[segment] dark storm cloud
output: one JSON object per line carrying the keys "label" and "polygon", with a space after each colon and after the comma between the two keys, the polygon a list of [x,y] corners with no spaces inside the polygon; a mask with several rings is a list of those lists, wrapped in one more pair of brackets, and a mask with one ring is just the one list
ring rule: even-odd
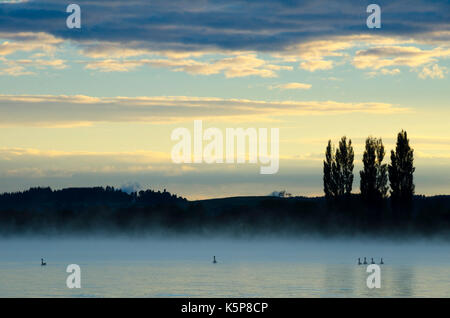
{"label": "dark storm cloud", "polygon": [[[81,41],[97,41],[116,42],[135,48],[148,48],[154,50],[205,50],[209,49],[238,50],[278,51],[287,46],[322,36],[373,33],[388,35],[398,35],[419,37],[425,33],[450,30],[450,4],[449,0],[433,1],[417,0],[407,1],[359,1],[345,0],[337,1],[313,0],[309,1],[229,0],[187,0],[121,1],[115,0],[75,1],[82,8],[82,30],[68,30],[65,25],[65,20],[68,15],[64,10],[70,2],[46,0],[26,2],[10,4],[0,3],[0,32],[47,32],[60,37]],[[365,23],[367,17],[366,6],[373,2],[378,3],[382,9],[382,28],[378,30],[368,30]],[[448,41],[448,35],[437,34],[441,41]]]}

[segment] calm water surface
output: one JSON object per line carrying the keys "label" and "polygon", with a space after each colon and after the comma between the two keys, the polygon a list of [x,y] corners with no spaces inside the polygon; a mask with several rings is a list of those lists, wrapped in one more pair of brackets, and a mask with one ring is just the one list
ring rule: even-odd
{"label": "calm water surface", "polygon": [[[157,239],[153,238],[137,239],[39,239],[0,239],[0,297],[450,297],[450,244],[441,242],[397,242],[302,240],[283,240],[265,239],[241,240]],[[381,289],[370,289],[366,285],[366,266],[357,266],[357,258],[366,256],[369,260],[373,256],[377,264],[382,256],[386,264],[381,267]],[[81,268],[81,289],[67,289],[66,284],[66,267],[70,264],[78,264]],[[40,267],[41,256],[47,261],[48,266]],[[217,257],[219,264],[212,264],[213,254]]]}

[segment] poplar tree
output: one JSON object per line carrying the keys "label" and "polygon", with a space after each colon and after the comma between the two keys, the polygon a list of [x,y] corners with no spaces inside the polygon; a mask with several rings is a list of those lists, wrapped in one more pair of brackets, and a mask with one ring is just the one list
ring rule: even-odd
{"label": "poplar tree", "polygon": [[335,173],[335,178],[337,185],[337,191],[339,196],[345,195],[349,195],[352,190],[353,179],[354,179],[353,173],[354,163],[353,165],[354,157],[354,153],[351,140],[347,141],[346,135],[339,140],[339,146],[336,150],[335,158],[336,166]]}
{"label": "poplar tree", "polygon": [[325,152],[324,169],[323,167],[324,176],[323,176],[325,196],[328,198],[333,197],[340,197],[344,195],[348,195],[351,193],[353,181],[353,168],[354,152],[350,139],[348,143],[345,136],[340,139],[338,147],[333,154],[334,149],[330,139]]}
{"label": "poplar tree", "polygon": [[365,144],[365,150],[363,156],[363,170],[360,171],[360,189],[362,198],[367,202],[379,201],[387,196],[388,189],[387,184],[387,165],[382,163],[385,155],[384,147],[381,139],[379,139],[368,137]]}
{"label": "poplar tree", "polygon": [[394,205],[409,205],[412,201],[415,190],[415,186],[413,182],[413,176],[415,169],[413,165],[414,158],[413,155],[413,150],[410,146],[406,131],[402,130],[397,137],[396,149],[391,151],[391,163],[388,167],[390,185],[391,189],[391,200]]}
{"label": "poplar tree", "polygon": [[326,148],[325,155],[325,159],[323,163],[323,177],[324,189],[325,197],[329,198],[337,196],[336,195],[336,185],[334,181],[333,171],[333,167],[335,164],[335,160],[333,152],[333,147],[330,139]]}

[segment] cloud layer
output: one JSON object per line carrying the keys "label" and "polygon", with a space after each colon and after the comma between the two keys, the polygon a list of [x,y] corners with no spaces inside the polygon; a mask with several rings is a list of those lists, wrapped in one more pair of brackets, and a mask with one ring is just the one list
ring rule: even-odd
{"label": "cloud layer", "polygon": [[[351,63],[357,68],[374,70],[383,69],[379,74],[392,74],[392,70],[384,67],[429,67],[439,59],[449,57],[450,29],[450,3],[445,0],[429,2],[424,0],[402,1],[381,1],[383,27],[379,30],[369,30],[366,26],[366,8],[370,1],[289,0],[284,1],[216,0],[131,1],[119,0],[78,1],[82,11],[82,28],[78,30],[66,28],[65,20],[68,15],[65,11],[66,5],[56,0],[38,0],[28,2],[0,3],[0,39],[8,39],[0,45],[0,56],[4,57],[15,52],[27,52],[40,51],[50,56],[67,41],[79,47],[82,55],[91,59],[83,61],[86,69],[104,72],[125,72],[134,70],[142,66],[162,67],[191,74],[209,75],[222,73],[228,78],[249,76],[276,77],[281,70],[292,70],[293,66],[284,63],[297,62],[299,68],[310,72],[330,70],[340,63],[335,59],[346,59],[346,51],[362,43],[370,48],[359,50]],[[11,62],[4,67],[2,73],[12,75],[30,75],[34,72],[15,62]],[[262,58],[259,54],[265,54],[282,59],[283,63]],[[431,49],[418,48],[418,44],[434,45]],[[408,42],[410,46],[399,46]],[[50,64],[56,61],[45,61]]]}
{"label": "cloud layer", "polygon": [[229,121],[241,120],[255,122],[259,121],[278,120],[284,116],[317,115],[356,113],[391,114],[408,110],[388,103],[376,102],[361,102],[360,103],[328,101],[266,101],[243,99],[231,99],[181,96],[143,97],[95,97],[79,95],[74,96],[58,95],[0,95],[0,126],[26,125],[47,126],[68,126],[87,125],[97,122],[145,122],[158,123],[177,122],[196,119],[203,119]]}
{"label": "cloud layer", "polygon": [[[370,1],[343,0],[338,2],[327,0],[283,0],[277,1],[263,0],[259,1],[243,0],[173,0],[169,2],[164,0],[144,1],[116,0],[78,1],[82,11],[82,28],[80,32],[67,29],[65,25],[67,3],[55,0],[38,0],[29,2],[0,5],[0,30],[18,32],[44,32],[78,41],[107,41],[126,44],[130,47],[156,50],[209,50],[213,48],[227,50],[279,51],[286,47],[318,37],[367,33],[366,20],[367,16],[366,8]],[[381,31],[384,35],[419,36],[425,33],[449,30],[450,12],[450,4],[447,0],[433,1],[432,5],[426,0],[401,1],[379,1],[382,11],[383,26]]]}

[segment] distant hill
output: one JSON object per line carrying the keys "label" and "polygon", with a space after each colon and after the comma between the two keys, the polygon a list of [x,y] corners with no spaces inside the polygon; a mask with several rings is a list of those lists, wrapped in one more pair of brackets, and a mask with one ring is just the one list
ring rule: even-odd
{"label": "distant hill", "polygon": [[20,235],[26,233],[44,234],[89,233],[97,232],[135,234],[148,234],[157,232],[205,235],[306,235],[313,234],[329,236],[340,236],[367,235],[379,237],[397,237],[414,236],[433,237],[437,236],[450,237],[450,196],[415,196],[412,208],[407,211],[399,211],[392,209],[389,200],[382,201],[377,207],[366,205],[357,194],[338,201],[330,201],[322,197],[295,197],[285,198],[269,196],[249,196],[190,201],[166,191],[147,190],[129,194],[112,187],[96,187],[92,188],[70,188],[59,190],[53,190],[49,188],[33,188],[23,192],[0,194],[0,235]]}

